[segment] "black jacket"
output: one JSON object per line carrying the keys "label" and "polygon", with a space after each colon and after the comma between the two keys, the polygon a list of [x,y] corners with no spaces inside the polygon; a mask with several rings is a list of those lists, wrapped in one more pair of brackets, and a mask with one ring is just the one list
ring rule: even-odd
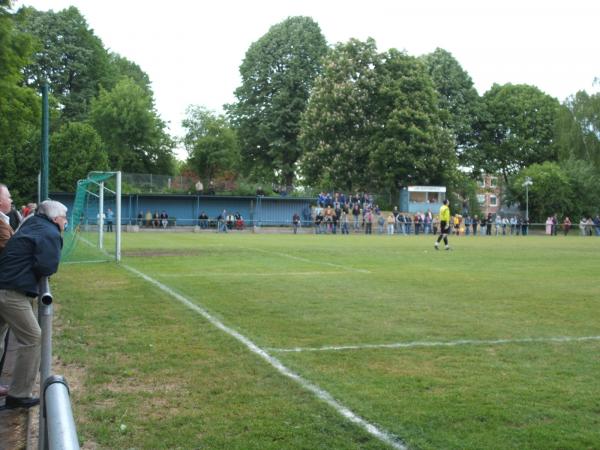
{"label": "black jacket", "polygon": [[58,270],[63,242],[59,226],[43,215],[35,215],[25,221],[8,242],[4,250],[0,255],[0,289],[15,290],[32,297],[38,295],[38,281],[43,276],[50,276]]}

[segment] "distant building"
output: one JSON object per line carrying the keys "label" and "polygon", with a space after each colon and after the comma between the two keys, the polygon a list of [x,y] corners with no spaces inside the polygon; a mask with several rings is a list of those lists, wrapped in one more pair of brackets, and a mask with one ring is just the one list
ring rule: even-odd
{"label": "distant building", "polygon": [[478,192],[477,197],[482,213],[486,215],[491,212],[494,215],[501,209],[502,190],[499,184],[499,177],[496,175],[484,174],[478,182]]}

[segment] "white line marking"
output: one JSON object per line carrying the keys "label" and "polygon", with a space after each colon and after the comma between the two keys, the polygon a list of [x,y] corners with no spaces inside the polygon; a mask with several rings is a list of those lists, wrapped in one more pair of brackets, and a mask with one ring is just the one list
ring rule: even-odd
{"label": "white line marking", "polygon": [[194,303],[182,295],[177,293],[167,286],[132,267],[125,264],[121,264],[122,267],[160,289],[203,317],[214,326],[237,340],[246,346],[249,350],[257,355],[277,370],[281,374],[295,381],[303,388],[311,392],[335,409],[338,413],[353,423],[361,427],[375,437],[394,448],[400,450],[407,450],[407,447],[396,437],[390,433],[372,424],[358,416],[348,408],[337,401],[326,391],[292,371],[285,366],[277,359],[269,354],[263,349],[259,347],[248,338],[235,330],[227,326],[213,316],[206,310],[202,307]]}
{"label": "white line marking", "polygon": [[312,347],[278,348],[267,348],[266,350],[283,353],[290,352],[307,352],[330,351],[357,350],[369,349],[400,348],[431,347],[449,347],[465,345],[494,345],[519,343],[574,342],[600,340],[600,336],[589,336],[577,337],[562,336],[558,337],[527,338],[515,339],[479,340],[434,341],[430,342],[426,341],[421,341],[405,342],[386,344],[368,344],[352,345],[334,346]]}
{"label": "white line marking", "polygon": [[275,255],[308,263],[313,264],[325,265],[345,270],[346,271],[361,273],[370,274],[371,271],[364,269],[359,269],[355,268],[327,262],[324,261],[312,260],[284,253],[272,251],[267,250],[258,248],[246,248],[249,250],[257,251],[269,254]]}
{"label": "white line marking", "polygon": [[264,276],[268,277],[277,276],[327,276],[337,274],[343,274],[347,272],[333,271],[326,272],[320,271],[313,271],[311,272],[260,272],[262,273],[254,272],[208,272],[196,273],[174,274],[170,274],[166,273],[156,274],[156,276],[164,278],[194,277],[196,277],[226,276],[227,277],[244,276],[259,277]]}

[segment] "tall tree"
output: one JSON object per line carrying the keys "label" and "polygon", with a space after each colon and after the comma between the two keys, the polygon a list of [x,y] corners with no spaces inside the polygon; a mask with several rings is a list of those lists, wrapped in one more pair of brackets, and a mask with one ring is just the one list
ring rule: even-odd
{"label": "tall tree", "polygon": [[450,132],[455,142],[457,155],[463,159],[467,156],[468,150],[476,144],[474,124],[480,112],[480,99],[470,76],[461,66],[451,53],[438,47],[434,52],[421,57],[433,82],[439,97],[439,108],[445,112],[442,116],[443,124]]}
{"label": "tall tree", "polygon": [[22,7],[17,14],[20,29],[34,37],[37,45],[33,60],[24,70],[26,84],[39,89],[44,80],[49,83],[49,89],[58,101],[63,117],[68,120],[84,120],[92,100],[98,93],[101,86],[109,87],[110,75],[109,56],[101,41],[88,26],[86,21],[76,7],[70,7],[58,12],[42,12],[30,7]]}
{"label": "tall tree", "polygon": [[116,53],[109,53],[110,69],[109,81],[106,87],[107,89],[113,87],[123,78],[130,78],[145,91],[148,96],[153,97],[154,94],[151,88],[151,82],[147,73],[143,71],[139,65]]}
{"label": "tall tree", "polygon": [[50,161],[50,174],[51,190],[69,192],[73,191],[78,180],[84,178],[91,171],[97,171],[108,170],[108,158],[99,135],[91,125],[86,123],[71,122],[66,124],[58,131],[52,134],[50,145],[52,152],[52,157]]}
{"label": "tall tree", "polygon": [[554,142],[555,123],[559,109],[559,102],[554,98],[544,93],[534,86],[505,84],[501,85],[496,84],[483,95],[484,112],[477,125],[480,139],[477,149],[471,152],[470,163],[476,168],[491,173],[501,173],[508,184],[508,176],[529,165],[557,159],[557,151]]}
{"label": "tall tree", "polygon": [[529,188],[529,204],[530,216],[534,222],[544,222],[547,217],[556,213],[560,217],[569,216],[573,221],[578,220],[583,216],[587,217],[598,213],[598,199],[600,195],[600,186],[597,181],[597,173],[592,165],[582,160],[571,159],[560,164],[548,161],[541,164],[533,164],[511,177],[508,187],[507,197],[510,202],[518,202],[523,206],[525,202],[525,191],[522,184],[527,176],[534,182]]}
{"label": "tall tree", "polygon": [[371,172],[373,177],[379,178],[381,187],[395,190],[412,183],[427,184],[444,184],[456,166],[454,150],[450,136],[443,126],[437,96],[431,79],[426,72],[424,65],[415,58],[393,49],[384,54],[381,66],[377,68],[378,82],[377,126],[371,141]]}
{"label": "tall tree", "polygon": [[371,187],[371,178],[367,171],[369,163],[369,143],[376,125],[375,100],[378,88],[376,66],[380,64],[380,58],[373,38],[363,42],[352,38],[349,42],[337,44],[324,59],[323,73],[316,80],[313,92],[303,117],[301,137],[304,148],[304,155],[301,161],[302,173],[309,183],[321,184],[328,188],[353,189],[366,189]]}
{"label": "tall tree", "polygon": [[230,127],[224,116],[215,114],[202,107],[194,106],[187,109],[187,116],[182,124],[187,131],[183,141],[188,153],[188,167],[192,168],[201,178],[207,184],[215,178],[227,171],[236,170],[239,164],[239,147],[235,131]]}
{"label": "tall tree", "polygon": [[0,182],[7,184],[16,202],[33,200],[36,192],[35,185],[39,168],[39,142],[40,102],[34,90],[22,86],[22,70],[29,60],[29,56],[32,50],[32,42],[30,37],[16,29],[13,14],[7,9],[11,6],[9,0],[0,0]]}
{"label": "tall tree", "polygon": [[174,169],[173,160],[173,153],[174,143],[165,130],[166,126],[155,111],[152,99],[136,82],[129,78],[122,78],[111,91],[101,90],[97,99],[93,99],[90,112],[90,120],[106,145],[111,169],[142,173],[172,173]]}
{"label": "tall tree", "polygon": [[600,93],[589,94],[585,91],[581,91],[567,99],[559,114],[557,122],[556,137],[559,155],[562,160],[574,159],[582,160],[591,165],[600,173]]}
{"label": "tall tree", "polygon": [[507,194],[507,201],[518,201],[521,205],[525,205],[525,192],[523,184],[526,177],[532,178],[533,183],[528,190],[529,216],[532,222],[543,223],[547,217],[556,213],[560,216],[568,215],[572,216],[571,205],[576,196],[568,176],[556,162],[549,161],[539,164],[533,164],[511,177]]}
{"label": "tall tree", "polygon": [[237,102],[227,108],[234,124],[238,128],[242,157],[248,172],[257,176],[263,176],[279,184],[290,185],[294,182],[297,161],[301,154],[301,148],[298,141],[301,115],[305,109],[312,87],[314,79],[321,70],[321,58],[327,51],[326,42],[317,23],[307,17],[292,17],[272,27],[263,37],[250,46],[240,67],[242,83],[235,91]]}
{"label": "tall tree", "polygon": [[302,163],[303,173],[309,182],[324,184],[331,183],[335,188],[352,189],[382,189],[394,193],[402,186],[417,183],[441,183],[455,166],[453,149],[448,134],[444,130],[440,120],[436,93],[423,65],[415,58],[393,49],[383,54],[377,53],[375,42],[370,39],[365,42],[354,40],[336,46],[325,59],[323,75],[318,78],[303,121],[302,136],[306,150]]}

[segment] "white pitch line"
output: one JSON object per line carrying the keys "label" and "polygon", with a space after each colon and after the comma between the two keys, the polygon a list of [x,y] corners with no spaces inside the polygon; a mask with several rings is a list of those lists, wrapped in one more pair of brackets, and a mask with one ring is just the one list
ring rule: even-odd
{"label": "white pitch line", "polygon": [[316,260],[312,260],[288,254],[279,252],[271,251],[263,249],[257,248],[249,248],[247,249],[274,255],[309,263],[312,264],[326,265],[347,271],[361,273],[370,274],[371,271],[364,269],[359,269],[328,262]]}
{"label": "white pitch line", "polygon": [[201,277],[224,276],[228,277],[243,276],[259,277],[264,276],[264,277],[281,276],[327,276],[337,274],[341,274],[346,273],[338,271],[336,272],[332,271],[328,272],[318,271],[314,271],[310,272],[235,272],[209,272],[195,273],[173,274],[162,273],[155,276],[167,278],[192,277]]}
{"label": "white pitch line", "polygon": [[600,336],[588,336],[578,337],[561,336],[557,337],[527,338],[513,339],[479,340],[433,341],[423,341],[403,342],[387,344],[369,344],[315,347],[277,348],[267,348],[266,350],[283,353],[295,352],[343,351],[348,350],[379,349],[394,348],[436,347],[449,347],[465,345],[490,345],[513,344],[525,343],[576,342],[600,340]]}
{"label": "white pitch line", "polygon": [[408,450],[401,440],[389,432],[374,425],[357,415],[348,408],[333,398],[331,394],[287,368],[276,358],[272,356],[265,350],[259,347],[248,338],[232,328],[225,325],[206,310],[170,288],[151,277],[126,264],[121,264],[122,267],[160,289],[205,318],[211,324],[245,345],[250,351],[260,357],[283,375],[295,381],[303,388],[311,392],[323,401],[332,407],[341,415],[351,422],[361,427],[376,438],[398,450]]}

